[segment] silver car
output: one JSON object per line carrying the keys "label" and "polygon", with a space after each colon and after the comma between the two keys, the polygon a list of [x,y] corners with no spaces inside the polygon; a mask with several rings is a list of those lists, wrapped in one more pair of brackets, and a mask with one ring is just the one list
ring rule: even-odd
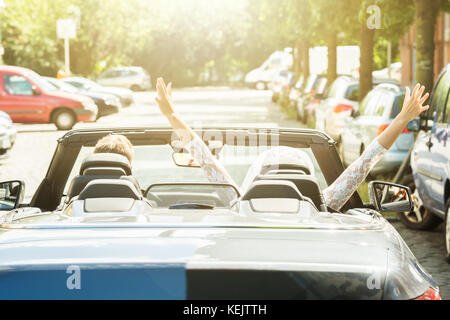
{"label": "silver car", "polygon": [[[405,90],[398,86],[391,84],[380,84],[367,94],[365,98],[361,103],[358,111],[352,113],[353,117],[347,119],[341,136],[342,138],[339,149],[344,164],[348,165],[358,158],[371,141],[381,134],[399,113],[405,96]],[[400,166],[414,142],[414,132],[418,127],[419,123],[413,120],[397,139],[392,147],[387,152],[381,161],[376,165],[372,171],[373,174],[390,172]]]}
{"label": "silver car", "polygon": [[339,142],[340,140],[340,133],[343,127],[345,117],[349,116],[350,112],[358,108],[359,83],[358,79],[345,76],[340,76],[333,82],[328,90],[326,99],[322,100],[322,101],[315,111],[315,117],[316,121],[315,128],[317,129],[326,131],[333,139]]}
{"label": "silver car", "polygon": [[[251,300],[256,299],[441,299],[438,285],[422,267],[398,233],[379,212],[408,211],[412,206],[409,188],[383,182],[371,182],[371,204],[364,204],[357,193],[353,194],[341,212],[326,209],[320,188],[332,182],[343,170],[334,141],[320,131],[301,129],[280,129],[270,134],[277,144],[299,148],[310,156],[316,171],[315,176],[307,175],[301,167],[279,161],[279,169],[259,175],[243,195],[233,185],[208,182],[203,173],[180,149],[175,148],[174,132],[167,128],[131,128],[87,129],[71,131],[59,139],[48,171],[30,203],[22,203],[23,183],[19,181],[0,182],[0,210],[9,210],[0,214],[0,299],[235,299]],[[232,176],[240,182],[253,158],[268,148],[267,129],[255,130],[251,128],[229,130],[207,128],[198,133],[206,143],[218,142],[217,153],[227,165]],[[118,154],[92,153],[95,141],[110,133],[126,135],[136,147],[133,168],[126,158]],[[242,145],[236,141],[255,141],[254,145]]]}
{"label": "silver car", "polygon": [[11,119],[8,114],[2,111],[0,111],[0,155],[4,155],[6,152],[12,148],[15,142],[17,134],[17,132],[15,128]]}
{"label": "silver car", "polygon": [[116,68],[110,69],[100,74],[96,80],[100,85],[107,86],[111,86],[127,88],[133,91],[142,91],[149,90],[152,88],[150,75],[141,67],[120,67]]}

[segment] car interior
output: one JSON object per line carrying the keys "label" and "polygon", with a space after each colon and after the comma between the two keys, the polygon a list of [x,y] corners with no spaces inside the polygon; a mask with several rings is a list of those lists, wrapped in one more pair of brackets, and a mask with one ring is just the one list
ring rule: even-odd
{"label": "car interior", "polygon": [[224,184],[204,183],[177,183],[155,184],[148,187],[145,191],[141,189],[137,180],[132,174],[131,165],[126,157],[118,154],[108,153],[95,153],[89,155],[82,161],[79,172],[71,181],[65,200],[60,207],[71,215],[89,214],[103,212],[134,212],[140,208],[153,209],[205,209],[226,208],[236,212],[249,214],[256,213],[299,213],[306,210],[326,212],[327,210],[319,184],[306,167],[289,164],[280,164],[276,170],[272,167],[264,168],[262,172],[254,181],[242,196],[233,186]]}

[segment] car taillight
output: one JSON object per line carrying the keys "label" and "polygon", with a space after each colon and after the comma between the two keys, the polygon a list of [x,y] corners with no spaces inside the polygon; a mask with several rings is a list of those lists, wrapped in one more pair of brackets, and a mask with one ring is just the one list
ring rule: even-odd
{"label": "car taillight", "polygon": [[354,107],[350,105],[344,104],[337,104],[333,109],[334,113],[339,113],[352,110],[354,109]]}
{"label": "car taillight", "polygon": [[[388,124],[384,124],[382,125],[378,128],[378,132],[377,135],[379,135],[390,125]],[[409,133],[409,130],[405,128],[402,132],[403,133]]]}
{"label": "car taillight", "polygon": [[418,297],[412,300],[442,300],[442,299],[438,291],[434,290],[433,288],[429,288],[425,293]]}

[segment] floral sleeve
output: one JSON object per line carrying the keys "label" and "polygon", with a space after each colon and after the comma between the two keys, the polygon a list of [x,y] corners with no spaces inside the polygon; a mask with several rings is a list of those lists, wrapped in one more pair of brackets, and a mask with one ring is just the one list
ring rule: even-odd
{"label": "floral sleeve", "polygon": [[359,186],[365,179],[370,171],[383,156],[387,150],[377,142],[376,138],[368,147],[359,158],[348,167],[332,184],[323,191],[324,196],[327,206],[335,210],[339,210],[349,199]]}
{"label": "floral sleeve", "polygon": [[[208,181],[215,183],[224,183],[233,185],[242,195],[242,193],[240,189],[217,158],[212,154],[210,150],[202,140],[196,134],[194,138],[187,145],[186,143],[185,149],[188,150],[194,159],[200,166],[204,171]],[[225,195],[227,200],[232,200],[236,197],[233,191],[233,194]]]}

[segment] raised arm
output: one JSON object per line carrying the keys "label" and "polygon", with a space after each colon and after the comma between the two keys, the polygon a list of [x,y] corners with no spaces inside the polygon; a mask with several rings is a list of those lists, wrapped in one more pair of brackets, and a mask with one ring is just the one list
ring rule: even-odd
{"label": "raised arm", "polygon": [[357,160],[350,165],[329,187],[324,190],[324,196],[327,206],[335,210],[339,210],[344,205],[359,186],[366,178],[370,171],[383,156],[384,154],[393,144],[410,121],[416,118],[423,112],[428,110],[429,106],[421,106],[427,99],[429,94],[421,95],[424,93],[425,87],[417,83],[411,95],[409,88],[406,88],[406,92],[402,110],[385,131],[374,140]]}
{"label": "raised arm", "polygon": [[185,148],[189,151],[197,163],[201,166],[210,182],[233,184],[239,191],[239,189],[234,181],[223,166],[213,154],[203,141],[181,118],[174,110],[172,99],[171,84],[170,82],[166,88],[163,78],[158,78],[156,87],[157,89],[157,96],[155,99],[162,113],[168,120],[183,144]]}

